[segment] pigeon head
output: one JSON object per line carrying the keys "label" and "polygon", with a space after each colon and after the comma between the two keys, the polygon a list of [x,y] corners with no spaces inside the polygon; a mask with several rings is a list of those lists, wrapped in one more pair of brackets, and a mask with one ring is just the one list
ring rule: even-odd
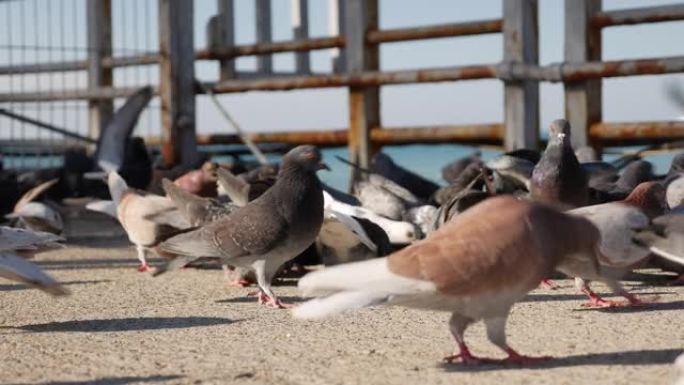
{"label": "pigeon head", "polygon": [[684,152],[676,155],[672,160],[672,162],[668,174],[673,175],[671,174],[675,174],[684,173]]}
{"label": "pigeon head", "polygon": [[665,197],[666,191],[662,184],[650,181],[639,184],[629,195],[624,201],[626,203],[641,208],[650,219],[664,214],[667,209],[666,199]]}
{"label": "pigeon head", "polygon": [[560,143],[569,143],[571,131],[570,125],[566,120],[562,119],[557,119],[550,124],[549,131],[549,142]]}
{"label": "pigeon head", "polygon": [[302,168],[308,171],[315,172],[322,169],[330,170],[328,166],[322,161],[322,157],[320,151],[315,146],[309,145],[301,145],[289,151],[283,158],[283,168],[287,168],[293,166]]}

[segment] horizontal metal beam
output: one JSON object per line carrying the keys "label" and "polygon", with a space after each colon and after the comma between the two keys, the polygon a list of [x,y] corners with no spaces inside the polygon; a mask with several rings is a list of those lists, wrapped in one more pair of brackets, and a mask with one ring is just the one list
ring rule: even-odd
{"label": "horizontal metal beam", "polygon": [[592,26],[596,28],[603,28],[613,26],[628,25],[671,21],[684,20],[684,4],[677,4],[673,5],[668,5],[652,7],[635,8],[631,9],[608,11],[598,12],[592,19]]}
{"label": "horizontal metal beam", "polygon": [[[0,94],[0,103],[5,103],[40,102],[70,100],[103,100],[127,97],[139,90],[139,87],[111,88],[105,88],[85,89],[42,92],[10,93],[4,94]],[[158,93],[158,89],[154,89],[154,94]]]}
{"label": "horizontal metal beam", "polygon": [[496,78],[496,64],[451,67],[440,69],[390,71],[370,71],[352,74],[335,74],[304,76],[298,76],[287,78],[277,78],[251,81],[229,80],[215,84],[213,88],[214,92],[221,93],[241,92],[261,90],[280,91],[294,89],[314,88],[343,87],[351,86],[358,87],[376,86],[383,85],[449,81],[492,78]]}
{"label": "horizontal metal beam", "polygon": [[195,59],[200,60],[205,60],[226,59],[241,56],[261,55],[285,52],[295,52],[344,47],[344,37],[338,36],[333,37],[313,38],[304,40],[300,40],[273,42],[266,42],[247,45],[237,45],[232,47],[222,48],[217,47],[209,50],[200,50],[195,53]]}
{"label": "horizontal metal beam", "polygon": [[[474,125],[452,125],[375,128],[371,130],[371,140],[375,143],[382,145],[394,145],[424,143],[458,142],[480,144],[501,144],[503,136],[503,124],[476,124]],[[290,145],[311,144],[321,147],[338,147],[347,145],[348,135],[348,130],[344,129],[313,130],[282,132],[262,132],[248,133],[247,136],[256,143],[278,143]],[[206,134],[197,136],[197,143],[201,145],[228,144],[242,144],[241,139],[235,134]],[[155,145],[160,143],[161,138],[155,137],[149,137],[145,139],[147,144]]]}
{"label": "horizontal metal beam", "polygon": [[374,44],[413,40],[463,36],[496,33],[501,32],[503,27],[503,23],[502,19],[490,19],[477,21],[445,24],[410,28],[404,28],[369,31],[367,34],[367,42]]}
{"label": "horizontal metal beam", "polygon": [[617,145],[634,144],[658,141],[664,141],[684,138],[684,121],[655,121],[653,122],[604,122],[593,124],[590,128],[590,136],[596,141],[606,145]]}
{"label": "horizontal metal beam", "polygon": [[[684,56],[662,58],[598,62],[552,64],[545,66],[537,66],[520,63],[502,63],[415,70],[387,71],[370,71],[352,74],[334,74],[299,76],[289,73],[271,77],[241,80],[230,80],[217,83],[208,83],[204,85],[217,93],[228,93],[254,91],[281,91],[295,89],[341,87],[368,87],[388,85],[498,78],[505,80],[529,80],[560,82],[572,82],[593,79],[640,75],[648,75],[684,72]],[[0,94],[0,103],[69,100],[93,100],[126,97],[135,92],[137,88],[102,88],[90,90],[69,90],[65,91]],[[240,76],[248,77],[252,73],[244,73]]]}
{"label": "horizontal metal beam", "polygon": [[662,58],[608,61],[601,61],[578,63],[557,63],[544,66],[536,66],[517,63],[500,63],[497,68],[497,77],[506,80],[520,80],[529,79],[541,81],[560,82],[571,82],[592,79],[641,75],[648,75],[684,72],[684,56]]}

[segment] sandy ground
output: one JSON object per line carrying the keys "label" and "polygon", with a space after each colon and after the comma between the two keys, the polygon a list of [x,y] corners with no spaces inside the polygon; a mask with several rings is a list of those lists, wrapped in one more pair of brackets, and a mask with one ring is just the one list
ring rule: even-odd
{"label": "sandy ground", "polygon": [[[684,288],[663,286],[663,276],[647,276],[645,282],[627,281],[628,288],[636,293],[659,296],[659,303],[640,309],[587,310],[581,307],[585,299],[574,290],[571,280],[559,280],[560,290],[536,290],[514,308],[507,327],[510,344],[526,354],[556,356],[555,360],[536,367],[495,366],[469,367],[441,364],[439,359],[453,348],[447,325],[448,313],[424,312],[396,307],[369,308],[321,322],[293,320],[287,311],[265,308],[246,296],[250,289],[226,288],[220,270],[187,269],[156,278],[134,270],[137,263],[133,250],[122,237],[72,239],[70,248],[38,254],[36,261],[73,291],[70,297],[56,298],[8,281],[0,281],[0,383],[25,384],[231,383],[248,384],[670,384],[674,374],[672,362],[684,348]],[[486,339],[481,322],[468,330],[466,338],[477,355],[503,356]],[[282,282],[274,289],[286,300],[295,303],[301,301],[292,282]],[[606,290],[602,285],[595,286],[600,293]]]}

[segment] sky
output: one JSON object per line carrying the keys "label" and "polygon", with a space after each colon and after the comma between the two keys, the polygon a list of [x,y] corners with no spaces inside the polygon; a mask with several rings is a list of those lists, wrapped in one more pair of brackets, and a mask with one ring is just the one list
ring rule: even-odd
{"label": "sky", "polygon": [[[381,119],[385,127],[440,124],[490,123],[503,121],[503,85],[498,79],[473,81],[391,86],[383,87],[381,92]],[[85,50],[51,50],[7,48],[16,45],[82,47],[86,46],[84,0],[18,0],[0,4],[0,65],[46,61],[65,61],[85,58]],[[348,117],[346,88],[281,92],[257,92],[221,95],[221,101],[246,131],[269,131],[307,129],[332,129],[346,127]],[[502,59],[502,39],[500,34],[382,44],[380,57],[381,69],[388,70],[430,68],[470,64],[496,63]],[[684,74],[608,79],[604,80],[603,113],[604,121],[671,120],[684,115],[684,111],[666,97],[665,86],[676,81],[684,88]],[[396,28],[501,17],[502,0],[457,1],[453,0],[380,0],[380,28]],[[684,21],[633,26],[613,27],[603,31],[603,60],[609,60],[684,55]],[[156,0],[112,0],[114,49],[117,55],[154,50],[157,45]],[[539,0],[540,64],[548,64],[563,61],[563,0]],[[53,75],[0,77],[0,93],[85,87],[87,81],[81,72]],[[85,125],[84,101],[38,105],[11,105],[27,114],[82,131]],[[543,129],[552,120],[563,116],[562,84],[541,83],[541,124]],[[255,37],[253,0],[235,0],[237,44],[251,44]],[[231,131],[212,104],[204,97],[198,97],[197,129],[201,133],[225,133]],[[157,84],[158,72],[153,66],[119,69],[115,70],[115,84],[125,86]],[[292,40],[289,0],[272,0],[273,40]],[[328,36],[328,0],[309,0],[310,37]],[[205,23],[216,11],[215,0],[195,0],[195,48],[205,48]],[[672,4],[672,1],[642,0],[603,0],[605,10]],[[137,132],[142,135],[158,133],[159,124],[158,102],[154,102],[141,121]],[[323,73],[331,70],[330,50],[321,50],[311,53],[313,71]],[[208,81],[217,80],[218,66],[213,62],[197,62],[195,69],[197,78]],[[274,66],[277,71],[294,68],[294,54],[274,54]],[[0,138],[18,132],[21,128],[0,117]],[[254,69],[255,58],[238,58],[237,69]]]}

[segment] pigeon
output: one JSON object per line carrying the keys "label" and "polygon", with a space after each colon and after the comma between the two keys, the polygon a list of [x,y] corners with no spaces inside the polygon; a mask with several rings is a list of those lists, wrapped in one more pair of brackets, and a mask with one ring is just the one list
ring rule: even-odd
{"label": "pigeon", "polygon": [[404,213],[403,218],[406,221],[415,224],[421,231],[420,237],[422,237],[430,232],[437,216],[438,208],[431,205],[421,205],[423,206],[414,207],[409,209]]}
{"label": "pigeon", "polygon": [[219,257],[227,264],[242,267],[251,267],[255,272],[260,290],[258,296],[259,302],[280,308],[285,306],[271,290],[271,280],[279,268],[286,262],[292,259],[311,245],[317,236],[323,222],[324,204],[322,187],[316,174],[317,170],[329,168],[322,161],[320,151],[315,146],[303,145],[290,150],[284,157],[275,184],[262,195],[224,218],[199,228],[168,239],[159,246],[162,251],[180,256],[157,271],[155,275],[178,268],[191,261],[201,257]]}
{"label": "pigeon", "polygon": [[185,220],[171,199],[164,197],[150,194],[146,192],[129,188],[121,176],[115,172],[111,172],[108,177],[108,184],[112,200],[116,207],[117,218],[126,232],[129,239],[135,246],[140,264],[137,271],[144,272],[153,270],[147,262],[146,257],[147,253],[154,248],[163,240],[191,226],[186,219]]}
{"label": "pigeon", "polygon": [[450,185],[440,188],[434,195],[433,200],[439,205],[443,205],[452,200],[453,197],[457,195],[462,191],[468,188],[477,189],[481,189],[484,185],[484,179],[481,177],[483,172],[483,163],[475,162],[468,165]]}
{"label": "pigeon", "polygon": [[494,184],[497,192],[512,193],[519,189],[530,190],[530,183],[535,164],[526,159],[504,154],[485,163],[486,167],[494,172]]}
{"label": "pigeon", "polygon": [[13,251],[25,257],[32,257],[34,252],[43,251],[64,246],[60,242],[64,241],[63,237],[47,232],[39,232],[25,229],[6,227],[8,226],[0,226],[0,251]]}
{"label": "pigeon", "polygon": [[403,188],[388,180],[383,180],[376,175],[371,175],[368,181],[360,180],[355,182],[353,188],[354,194],[359,200],[362,206],[382,216],[396,221],[401,220],[405,213],[412,204],[418,204],[417,200],[411,202],[407,201],[401,196],[396,194],[392,187],[399,189]]}
{"label": "pigeon", "polygon": [[38,231],[49,232],[55,234],[61,234],[63,231],[63,222],[60,214],[56,210],[44,203],[33,201],[41,194],[57,183],[58,179],[52,179],[37,186],[26,192],[15,205],[12,213],[6,215],[6,218],[13,219],[18,219],[25,227],[34,231]]}
{"label": "pigeon", "polygon": [[570,134],[570,125],[566,120],[560,119],[552,123],[549,130],[549,142],[539,162],[534,169],[530,186],[530,191],[532,199],[539,202],[556,205],[562,208],[580,207],[587,205],[589,200],[586,174],[580,165],[572,149]]}
{"label": "pigeon", "polygon": [[231,202],[221,202],[217,199],[201,197],[187,191],[180,187],[174,182],[164,179],[162,183],[163,188],[167,196],[175,205],[178,209],[181,215],[188,221],[189,225],[194,227],[201,226],[216,221],[225,217],[239,207]]}
{"label": "pigeon", "polygon": [[106,172],[115,171],[120,173],[126,157],[126,147],[128,146],[129,138],[142,112],[152,98],[153,91],[151,87],[147,86],[142,88],[128,98],[126,102],[114,115],[112,119],[103,129],[98,141],[97,149],[94,155],[95,162],[100,168]]}
{"label": "pigeon", "polygon": [[[178,187],[167,179],[162,180],[163,188],[167,195],[174,203],[178,208],[183,217],[194,227],[198,227],[220,220],[241,207],[233,202],[222,202],[216,199],[199,197]],[[248,286],[256,281],[249,269],[236,267],[227,265],[222,265],[225,276],[228,282],[228,286],[243,287]]]}
{"label": "pigeon", "polygon": [[651,225],[640,230],[633,236],[636,243],[646,248],[651,252],[669,262],[674,263],[674,270],[680,274],[671,284],[684,284],[684,215],[680,212],[674,212],[655,218]]}
{"label": "pigeon", "polygon": [[621,174],[615,178],[599,178],[592,180],[590,179],[589,184],[592,203],[603,203],[625,199],[640,183],[652,180],[656,177],[653,174],[653,167],[650,162],[643,160],[635,160],[627,165]]}
{"label": "pigeon", "polygon": [[[663,214],[667,208],[665,206],[665,191],[661,184],[654,182],[646,182],[639,185],[626,199],[622,201],[582,207],[568,211],[569,214],[580,216],[589,220],[601,231],[600,256],[599,260],[604,281],[609,280],[617,280],[636,264],[646,259],[650,253],[649,249],[638,245],[632,241],[637,231],[648,226],[651,219]],[[590,289],[587,281],[579,277],[575,279],[577,287],[591,298],[588,306],[606,307],[619,306],[624,304],[602,299]],[[634,305],[639,304],[643,301],[621,288],[619,282],[607,282],[611,288],[617,288],[617,293],[627,298],[629,304]]]}
{"label": "pigeon", "polygon": [[36,232],[29,230],[0,226],[0,277],[28,284],[53,295],[65,295],[69,292],[53,278],[42,271],[39,267],[21,257],[30,257],[33,253],[58,246],[64,239],[51,233],[41,232]]}
{"label": "pigeon", "polygon": [[586,145],[580,147],[575,150],[575,154],[579,162],[583,163],[588,162],[592,162],[600,160],[595,150],[593,147]]}
{"label": "pigeon", "polygon": [[427,201],[439,188],[437,184],[424,178],[419,175],[396,164],[391,157],[379,151],[371,160],[370,171],[381,175],[400,186],[408,190],[414,195],[423,201]]}
{"label": "pigeon", "polygon": [[675,359],[674,364],[676,372],[676,376],[674,381],[671,385],[684,385],[684,353],[682,353]]}
{"label": "pigeon", "polygon": [[361,206],[361,202],[356,197],[351,194],[346,193],[332,187],[324,183],[322,183],[323,188],[325,192],[326,192],[336,200],[352,206]]}
{"label": "pigeon", "polygon": [[275,183],[275,177],[271,178],[270,173],[277,172],[277,167],[266,165],[246,173],[236,176],[227,169],[221,168],[217,170],[219,196],[227,195],[237,206],[243,206],[248,202],[257,198]]}
{"label": "pigeon", "polygon": [[390,219],[397,220],[401,220],[404,214],[408,209],[423,204],[412,192],[389,179],[381,175],[362,168],[354,163],[338,156],[340,161],[360,171],[368,174],[367,180],[361,180],[355,181],[352,187],[353,192],[360,202],[362,206],[373,211],[378,214]]}
{"label": "pigeon", "polygon": [[595,249],[600,237],[597,229],[586,219],[571,216],[546,206],[505,196],[489,199],[473,207],[426,238],[383,258],[330,267],[305,275],[297,285],[304,296],[319,296],[293,309],[295,318],[319,319],[346,311],[376,304],[393,304],[432,310],[452,311],[449,327],[460,351],[444,359],[449,363],[461,359],[466,364],[492,362],[471,354],[464,340],[464,332],[468,325],[480,319],[484,320],[489,340],[509,355],[501,362],[532,363],[548,357],[530,357],[519,354],[507,344],[505,330],[507,317],[513,305],[523,297],[555,269],[574,264],[576,259],[596,260]]}
{"label": "pigeon", "polygon": [[410,222],[392,220],[379,215],[372,211],[363,207],[359,207],[347,204],[336,200],[328,193],[325,190],[323,193],[326,207],[347,215],[360,218],[367,219],[381,227],[385,231],[392,245],[406,245],[418,239],[419,232],[416,226]]}
{"label": "pigeon", "polygon": [[217,194],[217,181],[216,172],[218,165],[213,162],[204,162],[200,169],[190,171],[173,181],[175,185],[188,192],[203,197],[215,197]]}
{"label": "pigeon", "polygon": [[472,154],[468,156],[458,159],[450,163],[443,167],[441,171],[443,179],[448,183],[453,183],[463,171],[467,167],[472,163],[481,163],[481,151],[477,151]]}
{"label": "pigeon", "polygon": [[333,210],[329,208],[325,208],[324,220],[319,234],[316,240],[317,251],[321,256],[324,265],[328,266],[369,259],[389,254],[392,248],[387,234],[377,225],[371,221],[366,219],[353,217]]}

